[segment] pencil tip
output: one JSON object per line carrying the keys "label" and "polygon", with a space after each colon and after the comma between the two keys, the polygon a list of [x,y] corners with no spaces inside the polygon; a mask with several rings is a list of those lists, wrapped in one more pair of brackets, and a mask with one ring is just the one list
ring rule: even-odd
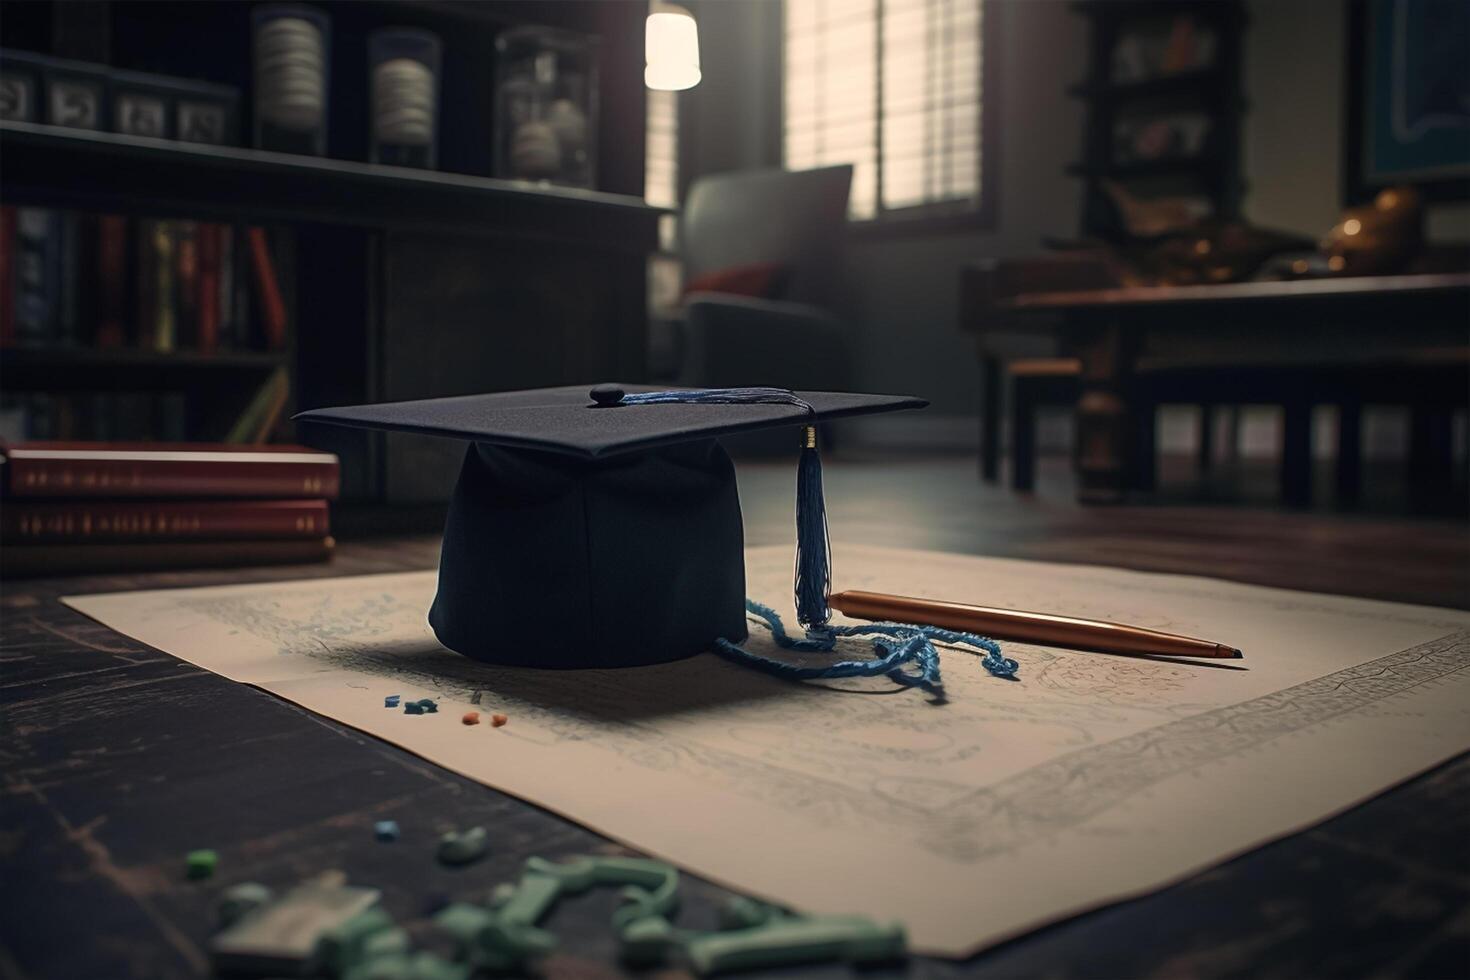
{"label": "pencil tip", "polygon": [[1231,659],[1243,659],[1243,654],[1241,650],[1237,648],[1232,650]]}

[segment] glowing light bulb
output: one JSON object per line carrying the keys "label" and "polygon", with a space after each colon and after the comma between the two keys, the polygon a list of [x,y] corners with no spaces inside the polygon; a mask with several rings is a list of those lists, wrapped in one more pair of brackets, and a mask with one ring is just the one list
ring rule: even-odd
{"label": "glowing light bulb", "polygon": [[645,83],[649,89],[675,91],[688,89],[699,83],[702,77],[699,54],[697,24],[686,9],[662,3],[646,20],[645,41]]}

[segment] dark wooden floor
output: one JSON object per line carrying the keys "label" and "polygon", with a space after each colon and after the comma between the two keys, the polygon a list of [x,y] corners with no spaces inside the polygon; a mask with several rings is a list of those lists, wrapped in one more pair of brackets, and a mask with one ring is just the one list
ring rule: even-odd
{"label": "dark wooden floor", "polygon": [[[532,853],[555,857],[610,848],[596,835],[342,726],[134,643],[60,606],[56,597],[69,593],[402,570],[433,565],[438,540],[420,535],[346,541],[333,565],[0,583],[0,978],[170,978],[203,974],[212,898],[226,884],[253,879],[280,886],[333,867],[383,889],[385,906],[423,942],[433,942],[424,915],[447,898],[479,899]],[[1470,976],[1470,758],[1463,757],[1312,830],[1253,852],[1154,895],[1088,914],[1003,945],[967,963],[913,962],[904,976],[1176,977]],[[971,458],[829,463],[826,476],[833,538],[901,546],[1208,574],[1281,586],[1470,607],[1470,552],[1463,522],[1285,513],[1269,509],[1187,505],[1089,510],[1074,505],[1062,467],[1044,471],[1039,495],[1026,499],[978,483]],[[613,976],[609,894],[572,902],[551,921],[564,949],[542,971],[555,977]],[[784,463],[740,466],[748,539],[755,544],[790,542],[794,468]],[[487,861],[453,872],[432,862],[433,839],[443,829],[486,823],[495,843]],[[686,876],[684,921],[707,926],[723,891]],[[218,877],[202,884],[184,880],[183,853],[210,846],[222,855]],[[391,846],[372,840],[372,820],[398,819],[405,837]],[[356,515],[347,524],[393,526],[387,515]],[[800,972],[830,978],[849,971],[829,966]]]}

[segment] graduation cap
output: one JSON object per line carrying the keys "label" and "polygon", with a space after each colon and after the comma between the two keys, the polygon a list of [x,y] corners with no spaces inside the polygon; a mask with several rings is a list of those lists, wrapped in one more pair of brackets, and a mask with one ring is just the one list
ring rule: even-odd
{"label": "graduation cap", "polygon": [[[488,663],[554,668],[619,667],[661,663],[715,650],[790,676],[833,676],[833,663],[816,672],[744,652],[747,610],[766,620],[784,647],[831,650],[836,636],[872,629],[828,625],[829,555],[815,425],[834,419],[924,407],[928,403],[915,397],[757,388],[666,390],[630,385],[600,385],[590,390],[579,386],[311,410],[294,416],[298,421],[407,432],[465,440],[469,444],[446,519],[437,592],[428,619],[440,642],[463,655]],[[743,529],[733,464],[718,440],[724,435],[784,426],[800,427],[797,514],[796,606],[807,640],[788,639],[775,612],[745,597]],[[870,666],[835,674],[887,672]],[[898,649],[874,640],[881,655]]]}

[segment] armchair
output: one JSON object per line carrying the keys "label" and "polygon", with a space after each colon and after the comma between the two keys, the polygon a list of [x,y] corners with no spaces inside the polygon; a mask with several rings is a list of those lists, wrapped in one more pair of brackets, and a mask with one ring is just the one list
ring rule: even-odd
{"label": "armchair", "polygon": [[694,292],[686,298],[681,321],[677,381],[682,386],[716,387],[751,384],[841,390],[849,385],[851,338],[840,317],[841,252],[852,169],[848,165],[804,171],[762,170],[715,175],[694,181],[680,217],[679,241],[686,282],[709,273],[753,263],[777,263],[783,267],[781,298],[769,299],[710,292]]}

